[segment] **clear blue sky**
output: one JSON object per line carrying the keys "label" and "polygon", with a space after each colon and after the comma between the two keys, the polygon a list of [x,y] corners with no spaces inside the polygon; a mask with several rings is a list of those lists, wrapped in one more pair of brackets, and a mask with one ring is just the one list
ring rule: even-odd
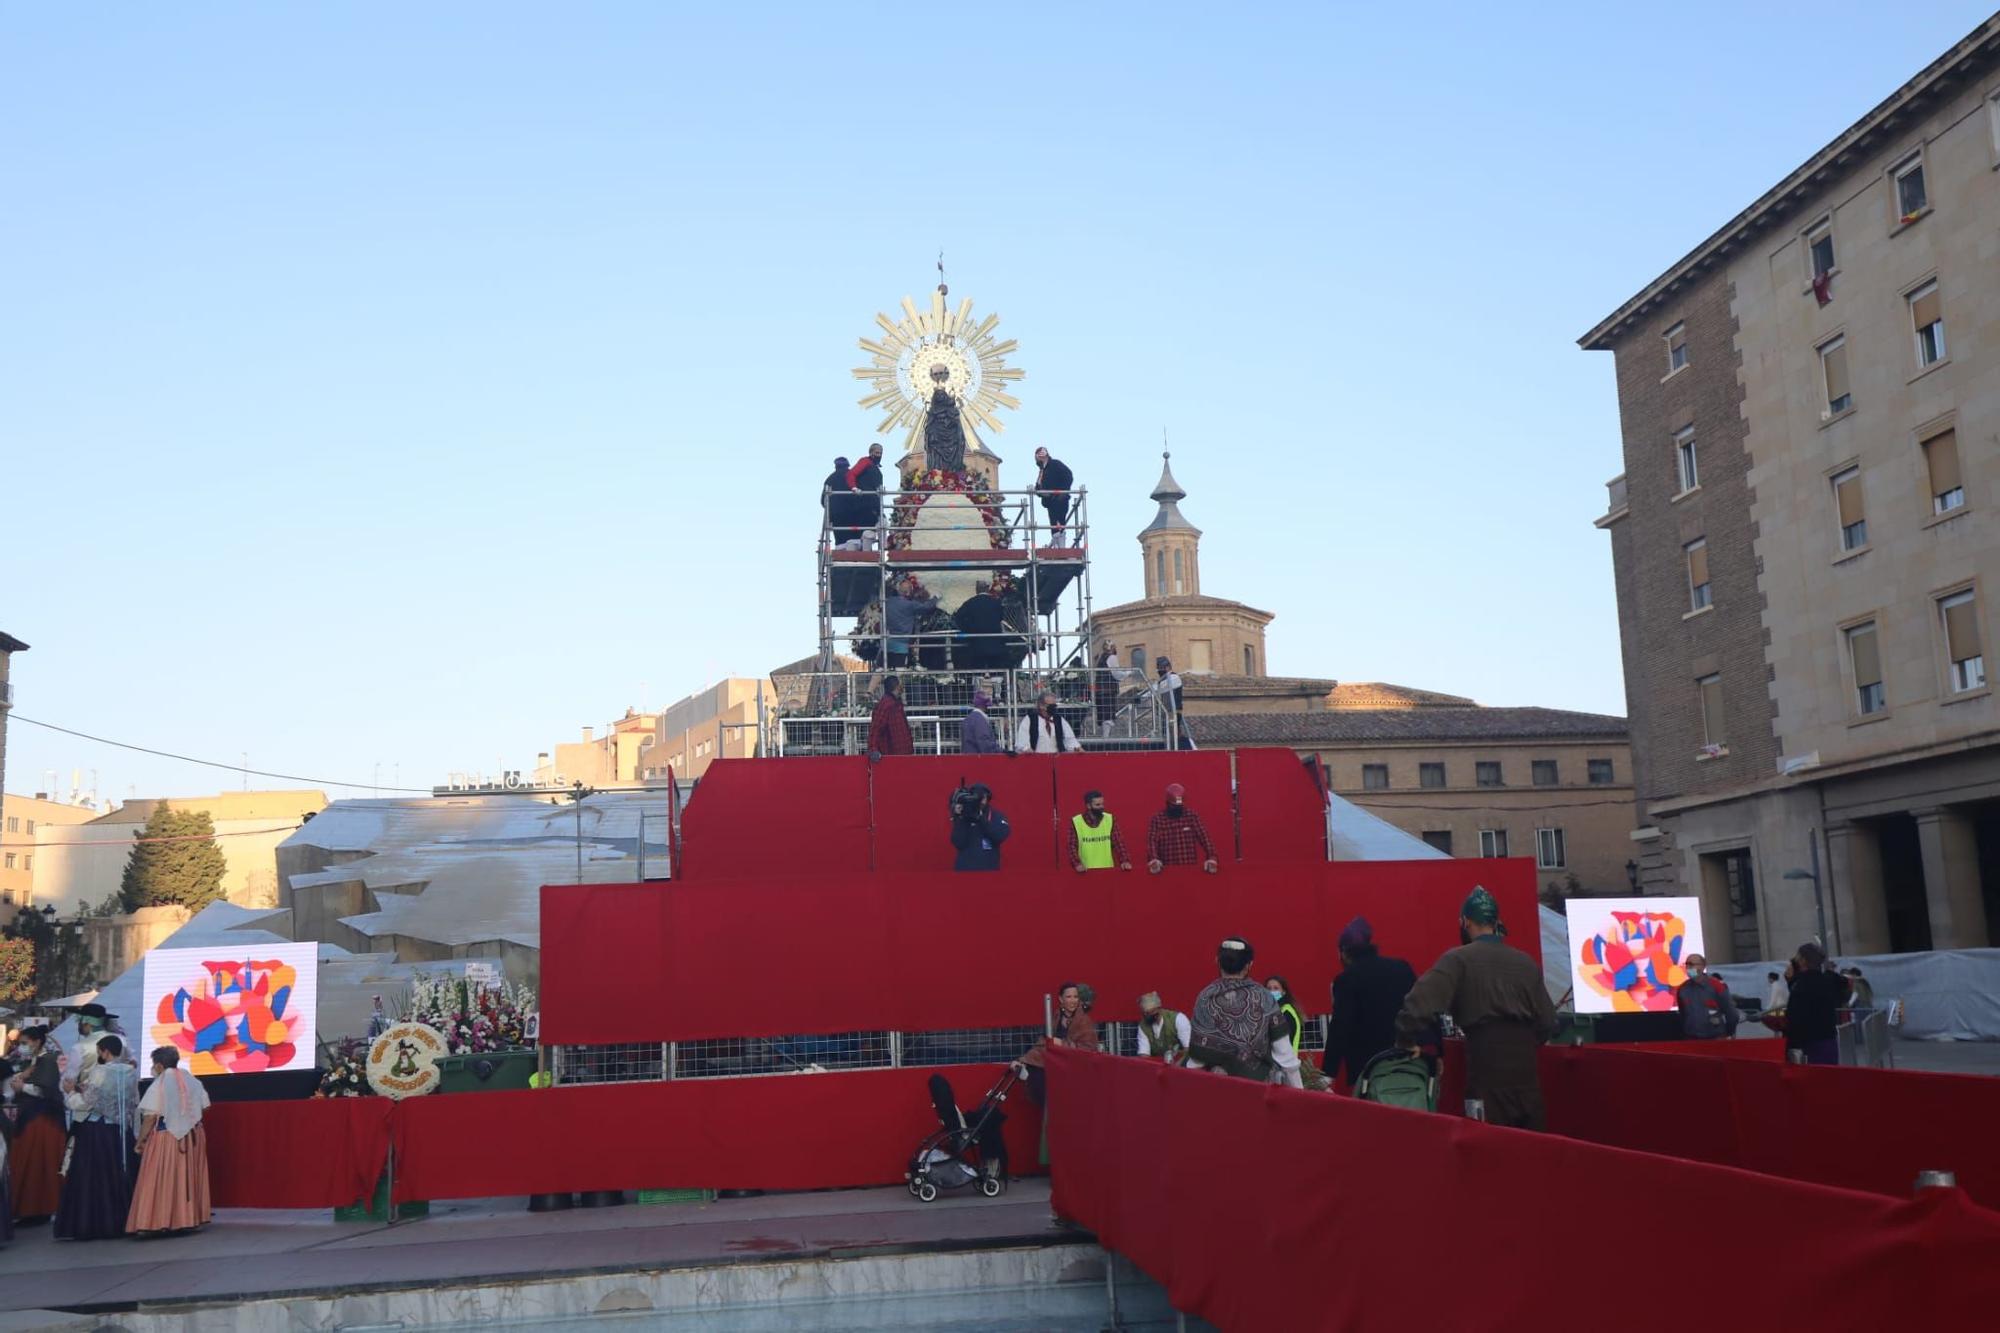
{"label": "clear blue sky", "polygon": [[[998,449],[1016,486],[1045,442],[1091,487],[1100,601],[1132,598],[1162,425],[1204,541],[1204,590],[1274,611],[1272,671],[1443,688],[1489,702],[1624,711],[1602,483],[1621,468],[1611,362],[1573,339],[1982,19],[1979,4],[1653,5],[957,7],[607,4],[6,6],[0,22],[0,627],[34,644],[14,672],[21,713],[165,749],[343,780],[429,784],[449,769],[521,764],[579,726],[805,655],[815,643],[810,549],[819,477],[869,437],[849,370],[874,312],[927,290],[942,245],[954,292],[1002,314],[1028,376]],[[34,790],[44,769],[98,768],[106,795],[204,792],[238,780],[19,727],[11,735],[8,788]]]}

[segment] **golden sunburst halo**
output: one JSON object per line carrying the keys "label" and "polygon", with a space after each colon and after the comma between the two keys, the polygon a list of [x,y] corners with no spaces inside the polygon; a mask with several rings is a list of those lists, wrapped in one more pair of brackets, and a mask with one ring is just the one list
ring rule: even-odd
{"label": "golden sunburst halo", "polygon": [[944,372],[942,382],[960,405],[969,445],[978,446],[977,426],[1004,431],[998,410],[1019,408],[1019,400],[1005,390],[1025,377],[1024,371],[1007,366],[1006,359],[1017,347],[1016,341],[994,339],[1000,316],[990,314],[974,324],[972,299],[966,298],[954,309],[948,308],[944,289],[933,291],[929,310],[920,310],[912,298],[904,297],[900,321],[878,312],[879,337],[859,339],[858,346],[872,358],[869,365],[852,369],[853,377],[867,382],[871,391],[858,402],[864,409],[885,411],[875,430],[885,435],[900,426],[906,430],[906,447],[915,448],[938,371]]}

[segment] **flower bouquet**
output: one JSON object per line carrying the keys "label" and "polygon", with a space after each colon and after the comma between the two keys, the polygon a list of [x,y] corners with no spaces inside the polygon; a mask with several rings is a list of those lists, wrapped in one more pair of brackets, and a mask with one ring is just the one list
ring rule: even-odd
{"label": "flower bouquet", "polygon": [[531,1045],[526,1035],[527,1015],[533,1008],[533,993],[526,987],[476,982],[460,977],[419,977],[413,982],[406,1017],[435,1027],[445,1038],[450,1054],[480,1054],[525,1048]]}
{"label": "flower bouquet", "polygon": [[329,1065],[323,1072],[313,1096],[319,1098],[375,1096],[366,1076],[366,1065],[369,1043],[367,1038],[351,1037],[340,1040],[334,1046]]}

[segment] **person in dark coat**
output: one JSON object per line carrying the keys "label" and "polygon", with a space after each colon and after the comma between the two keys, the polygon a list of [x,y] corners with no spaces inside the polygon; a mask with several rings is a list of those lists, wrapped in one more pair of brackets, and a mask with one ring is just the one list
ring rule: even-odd
{"label": "person in dark coat", "polygon": [[901,681],[896,675],[887,675],[882,681],[882,694],[872,711],[868,737],[868,758],[872,762],[886,755],[909,755],[914,753],[913,739],[901,697]]}
{"label": "person in dark coat", "polygon": [[1330,1079],[1344,1070],[1350,1089],[1357,1081],[1369,1058],[1395,1046],[1395,1018],[1417,977],[1406,960],[1382,956],[1373,940],[1371,923],[1357,916],[1342,930],[1338,943],[1342,969],[1331,985],[1332,1006],[1321,1067]]}
{"label": "person in dark coat", "polygon": [[1039,496],[1047,514],[1050,532],[1049,545],[1058,547],[1062,544],[1073,484],[1073,473],[1064,463],[1052,457],[1046,448],[1038,448],[1034,455],[1039,469],[1034,487]]}
{"label": "person in dark coat", "polygon": [[1839,1063],[1837,1033],[1839,1010],[1849,997],[1850,985],[1846,978],[1827,968],[1827,954],[1819,944],[1809,941],[1799,947],[1789,967],[1789,995],[1783,1022],[1788,1059],[1797,1062],[1831,1066]]}
{"label": "person in dark coat", "polygon": [[834,469],[823,482],[822,501],[828,526],[832,529],[832,541],[836,548],[858,536],[858,531],[843,526],[851,521],[851,506],[848,458],[839,455],[834,461]]}
{"label": "person in dark coat", "polygon": [[1003,604],[992,594],[989,582],[976,583],[975,595],[965,601],[952,615],[962,642],[957,656],[959,665],[972,670],[992,669],[1006,667],[1007,644]]}
{"label": "person in dark coat", "polygon": [[881,515],[881,493],[885,482],[881,462],[884,447],[878,443],[870,444],[869,452],[848,472],[848,489],[853,493],[850,502],[850,521],[857,534],[876,531]]}

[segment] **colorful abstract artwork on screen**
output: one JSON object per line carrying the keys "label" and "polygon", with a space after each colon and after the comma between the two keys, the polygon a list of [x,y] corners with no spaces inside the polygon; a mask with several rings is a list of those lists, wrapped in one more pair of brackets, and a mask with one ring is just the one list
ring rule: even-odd
{"label": "colorful abstract artwork on screen", "polygon": [[1656,899],[1572,900],[1569,905],[1571,967],[1576,1011],[1581,1012],[1616,1013],[1671,1012],[1676,1008],[1676,989],[1687,980],[1686,958],[1701,951],[1698,899]]}
{"label": "colorful abstract artwork on screen", "polygon": [[173,1046],[181,1052],[182,1067],[197,1075],[225,1075],[275,1072],[312,1065],[315,1045],[314,1008],[316,945],[259,945],[242,952],[217,949],[156,950],[146,958],[144,991],[152,1046]]}

